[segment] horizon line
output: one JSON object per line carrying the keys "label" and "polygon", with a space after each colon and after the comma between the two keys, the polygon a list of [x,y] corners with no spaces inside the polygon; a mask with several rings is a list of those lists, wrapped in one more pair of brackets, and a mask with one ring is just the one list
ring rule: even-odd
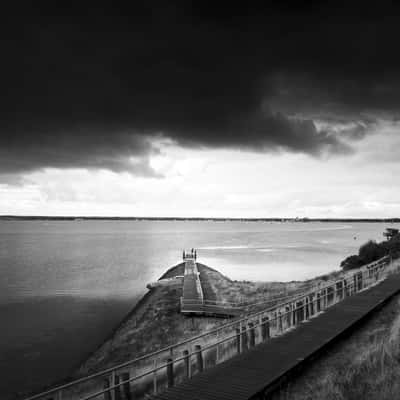
{"label": "horizon line", "polygon": [[382,217],[368,218],[346,217],[338,217],[334,218],[324,217],[192,217],[188,216],[184,217],[172,216],[166,216],[162,217],[158,216],[103,216],[96,215],[94,216],[82,215],[23,215],[5,214],[0,216],[1,220],[7,219],[32,220],[115,220],[180,220],[182,221],[187,220],[208,221],[206,220],[225,221],[274,221],[278,222],[291,221],[303,222],[312,221],[324,221],[322,222],[336,221],[343,222],[341,221],[358,222],[366,221],[377,222],[400,222],[400,217]]}

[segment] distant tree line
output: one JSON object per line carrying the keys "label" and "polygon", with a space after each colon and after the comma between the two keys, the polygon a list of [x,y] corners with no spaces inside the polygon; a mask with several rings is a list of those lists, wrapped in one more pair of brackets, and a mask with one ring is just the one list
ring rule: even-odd
{"label": "distant tree line", "polygon": [[348,270],[361,267],[361,266],[375,261],[387,255],[391,255],[394,259],[400,257],[400,234],[396,234],[396,235],[389,239],[389,240],[377,243],[376,241],[370,240],[361,246],[359,249],[358,255],[352,255],[343,260],[340,265],[343,270]]}

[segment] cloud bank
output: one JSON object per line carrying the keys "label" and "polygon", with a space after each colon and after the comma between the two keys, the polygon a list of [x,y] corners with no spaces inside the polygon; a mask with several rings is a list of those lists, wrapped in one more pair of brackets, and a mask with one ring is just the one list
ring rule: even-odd
{"label": "cloud bank", "polygon": [[70,7],[7,9],[2,13],[1,36],[2,60],[0,75],[3,95],[0,100],[0,173],[8,175],[47,167],[66,168],[104,168],[154,176],[147,159],[158,150],[153,141],[161,137],[192,148],[232,148],[263,152],[279,151],[300,152],[312,155],[351,153],[351,141],[365,137],[377,114],[394,119],[399,117],[400,91],[400,56],[394,45],[399,33],[398,7],[383,3],[374,7],[363,6],[343,9],[337,2],[320,7],[314,3],[302,9],[279,6],[253,6],[247,9],[233,4],[228,8],[203,3],[171,2],[167,5],[152,2],[151,7],[144,5],[126,9],[98,5],[94,8]]}

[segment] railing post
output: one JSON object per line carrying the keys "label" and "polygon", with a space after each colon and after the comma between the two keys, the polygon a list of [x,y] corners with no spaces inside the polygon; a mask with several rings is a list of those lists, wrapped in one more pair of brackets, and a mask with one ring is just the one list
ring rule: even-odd
{"label": "railing post", "polygon": [[217,334],[217,338],[216,353],[216,364],[218,364],[220,356],[219,353],[219,335],[220,337],[219,332],[220,332],[218,329]]}
{"label": "railing post", "polygon": [[201,349],[201,345],[195,345],[196,359],[196,361],[198,372],[203,372],[204,367],[203,363],[203,359]]}
{"label": "railing post", "polygon": [[240,353],[244,352],[243,351],[243,340],[242,333],[243,325],[242,327],[242,322],[241,320],[239,325],[240,333]]}
{"label": "railing post", "polygon": [[[115,380],[116,376],[115,371],[114,369],[111,373],[111,378],[110,382],[111,386],[115,384]],[[116,400],[115,395],[115,390],[111,390],[111,398],[112,400]]]}
{"label": "railing post", "polygon": [[153,390],[154,394],[157,394],[158,389],[157,380],[157,359],[154,359],[153,364]]}
{"label": "railing post", "polygon": [[241,352],[241,330],[240,328],[236,328],[236,341],[237,353],[240,354]]}
{"label": "railing post", "polygon": [[283,330],[283,326],[282,315],[281,311],[278,311],[278,331],[281,333]]}
{"label": "railing post", "polygon": [[293,303],[292,304],[292,324],[295,328],[297,322],[296,319],[296,302],[295,302]]}
{"label": "railing post", "polygon": [[262,329],[261,330],[262,340],[265,341],[270,338],[270,329],[269,320],[268,316],[262,318],[262,326],[261,324]]}
{"label": "railing post", "polygon": [[107,378],[105,378],[103,382],[103,389],[108,391],[105,391],[104,394],[104,400],[111,400],[111,394],[109,389],[110,385],[109,379]]}
{"label": "railing post", "polygon": [[308,295],[305,299],[305,305],[304,309],[305,313],[305,318],[303,319],[308,320],[309,318],[309,300]]}
{"label": "railing post", "polygon": [[290,306],[285,306],[285,315],[286,325],[287,325],[286,329],[289,329],[291,325],[291,311]]}
{"label": "railing post", "polygon": [[303,308],[303,301],[298,301],[297,304],[297,318],[296,318],[298,323],[302,322],[303,320],[304,309]]}
{"label": "railing post", "polygon": [[115,400],[121,400],[121,388],[119,384],[120,384],[120,379],[119,375],[115,375],[114,380],[114,386],[117,386],[114,389],[114,396]]}
{"label": "railing post", "polygon": [[130,381],[129,383],[130,376],[129,372],[124,372],[126,373],[123,373],[121,377],[122,377],[123,384],[122,389],[123,387],[123,393],[126,400],[132,400],[132,397],[130,387]]}
{"label": "railing post", "polygon": [[169,358],[167,360],[167,383],[168,387],[170,387],[174,386],[174,380],[173,363],[173,359]]}
{"label": "railing post", "polygon": [[184,362],[184,374],[186,378],[190,378],[190,358],[189,351],[187,350],[183,350]]}
{"label": "railing post", "polygon": [[246,351],[248,347],[247,344],[248,344],[247,337],[247,331],[246,326],[242,326],[242,335],[241,333],[242,341],[241,339],[242,345],[242,351]]}
{"label": "railing post", "polygon": [[248,324],[249,328],[249,333],[250,339],[249,341],[250,347],[254,347],[255,345],[255,336],[254,323],[249,322],[251,323]]}

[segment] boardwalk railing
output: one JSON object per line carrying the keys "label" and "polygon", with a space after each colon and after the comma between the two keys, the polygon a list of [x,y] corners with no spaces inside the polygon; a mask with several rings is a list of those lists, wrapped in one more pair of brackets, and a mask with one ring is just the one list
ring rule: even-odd
{"label": "boardwalk railing", "polygon": [[204,300],[200,303],[198,299],[185,299],[181,296],[181,304],[188,305],[195,305],[202,304],[208,306],[216,306],[224,308],[237,309],[246,314],[257,307],[271,305],[296,297],[308,291],[312,288],[316,289],[319,286],[313,285],[307,286],[309,287],[304,287],[300,290],[296,290],[292,291],[288,294],[275,296],[271,296],[266,298],[264,297],[252,302],[248,301],[244,302],[232,302],[226,301],[208,300]]}
{"label": "boardwalk railing", "polygon": [[308,320],[317,316],[327,308],[356,293],[374,286],[390,274],[398,271],[398,263],[392,263],[388,256],[375,262],[342,274],[338,279],[313,288],[295,296],[290,296],[271,307],[267,307],[260,311],[253,312],[204,333],[151,353],[104,370],[31,397],[26,400],[80,400],[99,399],[110,400],[141,399],[163,391],[167,388],[175,385],[186,379],[233,357],[275,336],[281,335]]}

